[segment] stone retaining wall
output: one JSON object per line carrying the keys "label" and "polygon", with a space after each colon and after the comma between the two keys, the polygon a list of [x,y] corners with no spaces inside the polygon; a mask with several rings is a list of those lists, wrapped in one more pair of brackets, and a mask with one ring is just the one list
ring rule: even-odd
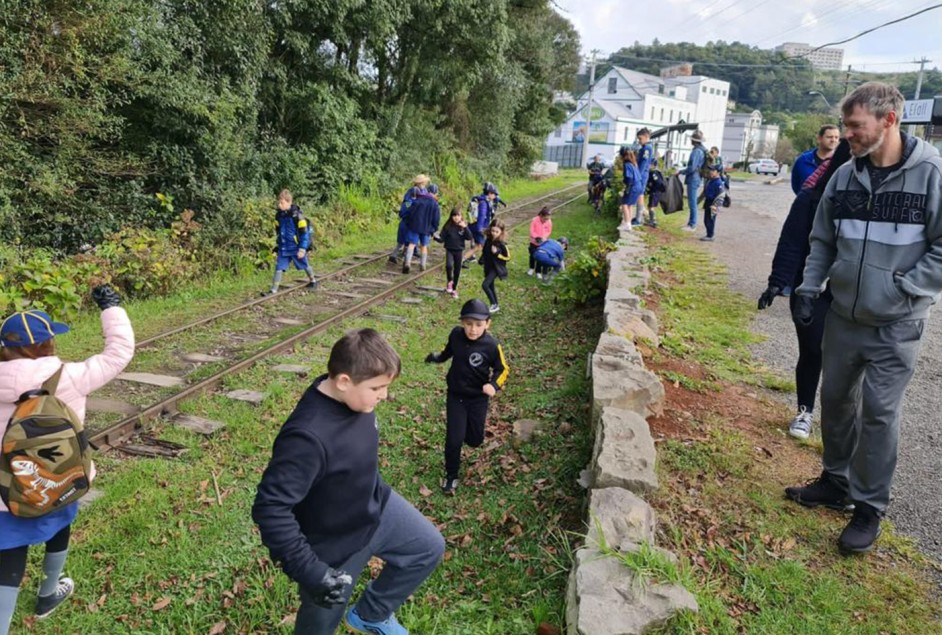
{"label": "stone retaining wall", "polygon": [[[637,551],[645,544],[655,548],[655,512],[641,497],[658,487],[655,469],[656,451],[646,418],[663,413],[664,389],[658,377],[646,368],[635,343],[641,340],[656,346],[658,341],[657,317],[645,308],[637,292],[647,285],[649,275],[641,260],[646,251],[644,241],[632,230],[622,233],[616,250],[609,255],[609,284],[605,298],[604,315],[605,327],[591,361],[592,387],[592,428],[596,439],[588,472],[589,502],[585,544],[576,553],[567,591],[567,635],[634,635],[648,632],[681,610],[698,611],[696,599],[681,586],[644,580],[621,562],[599,551],[600,539],[610,548],[625,552]],[[657,549],[675,561],[674,554]]]}

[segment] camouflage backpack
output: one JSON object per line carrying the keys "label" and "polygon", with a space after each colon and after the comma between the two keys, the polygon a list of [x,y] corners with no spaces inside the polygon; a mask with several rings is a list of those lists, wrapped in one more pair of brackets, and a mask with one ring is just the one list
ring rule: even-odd
{"label": "camouflage backpack", "polygon": [[64,507],[87,493],[90,487],[91,465],[91,449],[82,423],[72,409],[55,395],[63,367],[58,369],[39,389],[25,392],[16,403],[16,408],[3,435],[0,456],[0,497],[14,516],[29,518],[39,517]]}

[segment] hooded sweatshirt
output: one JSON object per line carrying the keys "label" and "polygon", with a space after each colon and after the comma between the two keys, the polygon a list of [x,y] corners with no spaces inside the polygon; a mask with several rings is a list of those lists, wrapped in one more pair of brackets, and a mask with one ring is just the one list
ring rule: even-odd
{"label": "hooded sweatshirt", "polygon": [[857,158],[840,167],[829,182],[817,209],[811,236],[811,250],[805,265],[802,285],[795,291],[801,295],[818,295],[829,277],[834,298],[831,308],[846,319],[868,326],[882,326],[902,320],[926,318],[942,290],[942,161],[937,150],[922,140],[901,133],[904,148],[902,160],[882,180],[876,189],[872,188],[869,161]]}
{"label": "hooded sweatshirt", "polygon": [[[101,312],[101,321],[105,339],[104,351],[81,362],[65,363],[55,395],[67,404],[83,422],[85,417],[87,396],[112,380],[129,364],[134,352],[134,333],[125,310],[120,307],[113,307]],[[0,438],[4,434],[19,397],[27,391],[37,389],[63,365],[63,361],[54,355],[35,359],[17,359],[0,363]],[[9,511],[0,499],[0,513]]]}

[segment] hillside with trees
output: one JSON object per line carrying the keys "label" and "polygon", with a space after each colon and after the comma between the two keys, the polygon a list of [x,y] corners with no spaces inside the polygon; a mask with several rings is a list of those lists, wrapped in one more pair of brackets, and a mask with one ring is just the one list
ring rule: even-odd
{"label": "hillside with trees", "polygon": [[290,2],[162,0],[89,0],[79,3],[56,0],[0,0],[0,165],[0,241],[8,245],[43,246],[65,254],[128,227],[169,228],[181,208],[192,209],[205,234],[220,242],[240,230],[240,211],[252,197],[269,198],[283,186],[305,194],[308,201],[324,202],[350,186],[369,192],[384,191],[410,173],[455,167],[490,175],[519,172],[538,156],[545,136],[559,121],[551,102],[552,90],[569,89],[578,65],[579,38],[571,24],[552,10],[548,0],[375,0],[295,0]]}

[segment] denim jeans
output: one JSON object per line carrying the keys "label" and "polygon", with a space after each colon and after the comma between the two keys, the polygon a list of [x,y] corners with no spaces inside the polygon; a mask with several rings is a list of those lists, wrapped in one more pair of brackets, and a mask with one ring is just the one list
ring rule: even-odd
{"label": "denim jeans", "polygon": [[699,175],[691,175],[686,182],[687,196],[689,211],[688,227],[696,227],[698,220],[697,198],[699,189],[701,184],[701,179]]}
{"label": "denim jeans", "polygon": [[[368,584],[356,605],[358,614],[366,621],[383,621],[396,611],[433,571],[438,564],[445,550],[445,542],[437,528],[397,492],[392,491],[382,513],[379,524],[368,545],[335,568],[348,572],[355,582],[373,555],[384,561],[384,566],[379,576]],[[301,605],[295,625],[294,635],[333,635],[339,625],[345,611],[344,604],[328,609],[316,605],[304,588],[300,588]],[[346,602],[355,585],[348,585]]]}

